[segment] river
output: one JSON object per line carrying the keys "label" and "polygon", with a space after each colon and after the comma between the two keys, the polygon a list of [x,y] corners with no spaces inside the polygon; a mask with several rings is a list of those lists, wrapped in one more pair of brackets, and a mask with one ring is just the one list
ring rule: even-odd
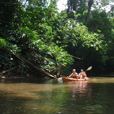
{"label": "river", "polygon": [[12,79],[14,80],[6,79],[0,79],[0,114],[114,114],[114,78],[108,77],[101,78],[95,77],[94,78],[90,78],[90,80],[88,81],[84,81],[70,82],[64,83],[60,81],[54,80],[41,80],[33,79],[35,80],[27,79]]}

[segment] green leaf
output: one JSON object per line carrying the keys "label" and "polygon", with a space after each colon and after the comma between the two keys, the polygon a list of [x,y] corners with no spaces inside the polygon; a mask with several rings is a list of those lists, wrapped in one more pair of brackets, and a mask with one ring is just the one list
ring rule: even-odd
{"label": "green leaf", "polygon": [[5,48],[7,45],[7,43],[5,39],[1,38],[0,39],[0,48]]}

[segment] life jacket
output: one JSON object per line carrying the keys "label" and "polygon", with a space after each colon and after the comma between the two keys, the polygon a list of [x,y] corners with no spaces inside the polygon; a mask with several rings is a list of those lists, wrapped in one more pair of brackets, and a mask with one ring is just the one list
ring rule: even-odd
{"label": "life jacket", "polygon": [[77,73],[73,74],[75,73],[72,73],[72,77],[75,78],[77,77]]}
{"label": "life jacket", "polygon": [[85,72],[81,72],[80,75],[82,75],[83,79],[86,75],[86,73]]}

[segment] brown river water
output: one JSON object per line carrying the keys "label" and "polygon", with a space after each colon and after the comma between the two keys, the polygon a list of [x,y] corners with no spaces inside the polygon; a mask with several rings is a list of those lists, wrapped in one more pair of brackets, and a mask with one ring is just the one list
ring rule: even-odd
{"label": "brown river water", "polygon": [[91,80],[87,81],[83,81],[69,82],[64,83],[59,80],[60,81],[55,80],[51,80],[25,79],[0,79],[0,114],[114,114],[114,78],[108,77],[95,77],[89,79]]}

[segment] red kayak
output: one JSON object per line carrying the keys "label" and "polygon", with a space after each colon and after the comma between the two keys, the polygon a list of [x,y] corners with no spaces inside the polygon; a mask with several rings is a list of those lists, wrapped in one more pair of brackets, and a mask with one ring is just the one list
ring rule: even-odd
{"label": "red kayak", "polygon": [[66,77],[62,77],[62,80],[65,81],[88,81],[90,79],[88,77],[83,79],[70,78]]}

